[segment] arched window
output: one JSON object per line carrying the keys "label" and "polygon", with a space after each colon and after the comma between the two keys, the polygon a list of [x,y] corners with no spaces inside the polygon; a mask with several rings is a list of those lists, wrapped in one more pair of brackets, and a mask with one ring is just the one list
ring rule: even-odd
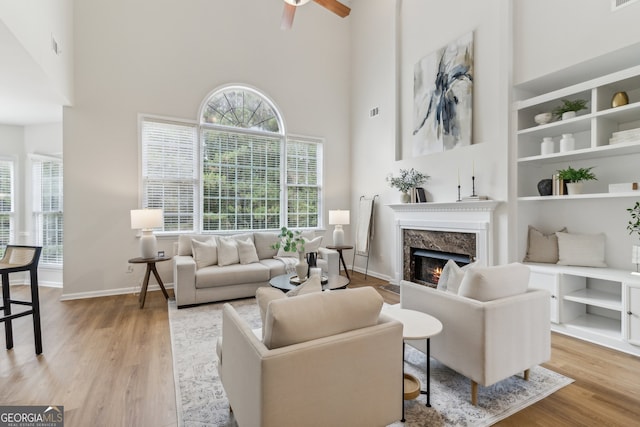
{"label": "arched window", "polygon": [[[222,231],[278,229],[283,226],[294,228],[312,228],[320,226],[320,214],[322,147],[321,141],[313,138],[291,136],[286,134],[281,116],[273,102],[257,90],[242,86],[226,86],[215,91],[206,98],[201,107],[198,125],[143,117],[141,123],[142,133],[143,207],[163,208],[165,215],[164,232],[198,231],[211,232]],[[189,144],[190,134],[194,141]]]}

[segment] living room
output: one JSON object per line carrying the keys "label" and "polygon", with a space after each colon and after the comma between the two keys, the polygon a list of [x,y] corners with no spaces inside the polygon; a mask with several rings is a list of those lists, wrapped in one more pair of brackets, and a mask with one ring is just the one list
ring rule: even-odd
{"label": "living room", "polygon": [[[380,195],[375,206],[375,227],[368,274],[382,281],[395,281],[394,212],[385,205],[399,203],[399,193],[387,185],[387,175],[412,167],[431,176],[425,186],[429,202],[455,202],[458,182],[460,176],[463,196],[471,193],[472,168],[477,193],[502,202],[495,210],[493,260],[496,265],[523,259],[527,225],[520,220],[514,169],[512,103],[537,84],[551,88],[566,86],[636,65],[640,43],[636,22],[640,4],[634,3],[612,12],[610,0],[535,1],[505,0],[439,2],[412,0],[351,0],[352,13],[343,20],[312,3],[297,10],[292,30],[281,31],[282,0],[151,2],[146,0],[106,2],[67,0],[41,15],[36,1],[0,6],[0,21],[49,78],[60,109],[58,122],[0,124],[1,154],[18,160],[18,204],[16,240],[29,240],[31,222],[26,199],[28,154],[64,156],[64,267],[41,272],[41,282],[59,288],[62,301],[132,294],[140,285],[144,272],[140,266],[129,272],[128,260],[138,254],[138,235],[130,226],[130,210],[140,207],[139,114],[197,122],[202,103],[211,92],[231,82],[259,89],[277,104],[290,133],[324,139],[321,232],[330,243],[332,227],[328,223],[328,210],[349,209],[355,216],[360,196]],[[410,138],[414,63],[419,59],[472,30],[474,34],[474,95],[472,145],[419,157],[411,157]],[[597,232],[607,233],[607,260],[615,267],[630,270],[631,239],[625,230],[629,199],[597,208],[588,214],[609,220]],[[551,222],[546,213],[538,226],[554,226],[558,220],[576,232],[588,232],[592,222],[573,219],[568,209]],[[158,249],[172,255],[176,235],[158,235]],[[164,282],[170,286],[174,279],[170,262],[157,265]],[[52,34],[60,47],[55,60],[48,57]],[[151,314],[161,310],[163,301],[150,301]],[[354,223],[345,227],[348,242],[353,242]],[[370,118],[370,110],[378,108],[379,114]]]}

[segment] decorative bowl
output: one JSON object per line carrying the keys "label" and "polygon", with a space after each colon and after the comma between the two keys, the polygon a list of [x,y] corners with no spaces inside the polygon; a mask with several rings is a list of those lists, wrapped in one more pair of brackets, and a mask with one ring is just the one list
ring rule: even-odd
{"label": "decorative bowl", "polygon": [[545,112],[547,113],[541,113],[534,116],[534,121],[539,125],[541,125],[546,124],[550,122],[552,118],[552,114],[549,112]]}

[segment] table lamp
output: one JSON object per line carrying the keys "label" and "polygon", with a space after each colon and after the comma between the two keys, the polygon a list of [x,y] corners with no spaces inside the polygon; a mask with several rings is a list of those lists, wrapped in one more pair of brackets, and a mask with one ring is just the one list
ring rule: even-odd
{"label": "table lamp", "polygon": [[155,236],[153,233],[153,228],[162,227],[163,225],[163,213],[162,209],[136,209],[131,211],[131,228],[141,230],[142,234],[140,238],[140,245],[141,257],[147,259],[157,257],[157,241]]}
{"label": "table lamp", "polygon": [[343,225],[348,225],[350,222],[350,210],[329,210],[329,225],[336,225],[333,234],[333,242],[335,246],[344,246],[344,236]]}

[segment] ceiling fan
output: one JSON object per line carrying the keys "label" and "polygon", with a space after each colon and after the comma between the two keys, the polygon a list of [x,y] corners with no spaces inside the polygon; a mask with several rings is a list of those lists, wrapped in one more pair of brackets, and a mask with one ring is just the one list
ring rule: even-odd
{"label": "ceiling fan", "polygon": [[[296,9],[296,7],[301,6],[309,2],[311,0],[284,0],[285,2],[281,25],[281,29],[291,29]],[[351,9],[337,0],[312,0],[325,8],[343,18],[349,15]]]}

